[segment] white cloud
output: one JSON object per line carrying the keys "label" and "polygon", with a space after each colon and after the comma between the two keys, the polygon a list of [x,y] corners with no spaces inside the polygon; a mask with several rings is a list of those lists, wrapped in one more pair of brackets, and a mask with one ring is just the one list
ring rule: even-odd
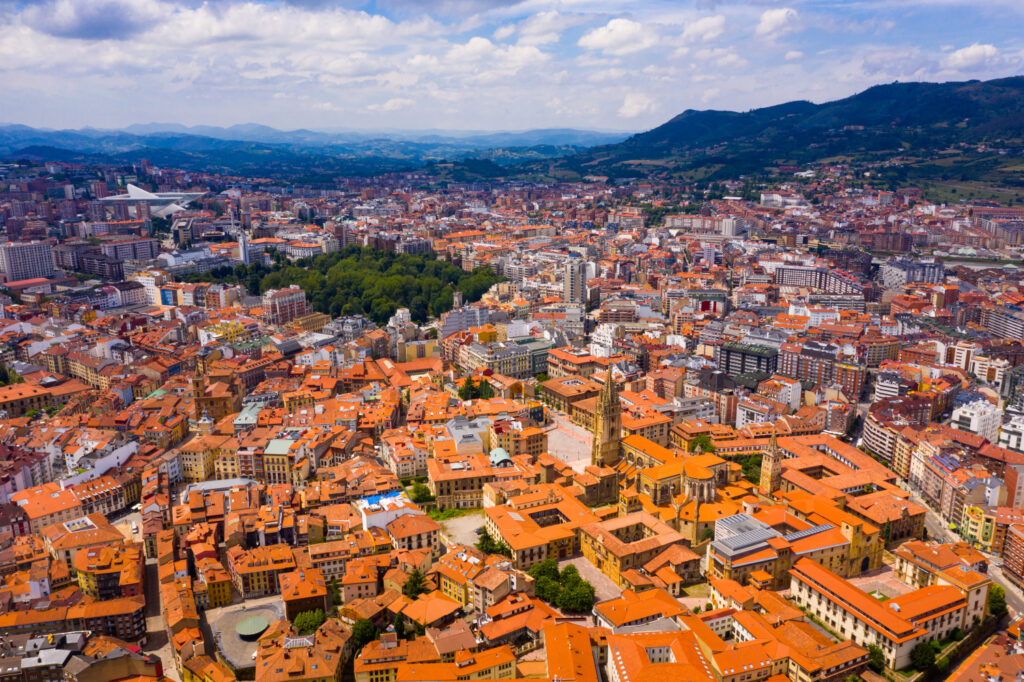
{"label": "white cloud", "polygon": [[515,34],[515,25],[507,24],[500,27],[494,31],[493,36],[495,40],[504,40]]}
{"label": "white cloud", "polygon": [[649,48],[657,43],[658,38],[654,31],[640,23],[627,19],[617,18],[609,21],[605,26],[597,28],[581,37],[577,43],[582,47],[593,50],[599,50],[606,54],[621,56],[641,51]]}
{"label": "white cloud", "polygon": [[654,107],[653,99],[642,93],[633,92],[626,95],[622,105],[617,112],[619,116],[625,118],[633,118],[645,113],[651,112]]}
{"label": "white cloud", "polygon": [[367,108],[373,111],[393,112],[411,107],[415,104],[412,100],[403,98],[392,98],[381,104],[376,104],[368,106]]}
{"label": "white cloud", "polygon": [[[958,46],[927,36],[887,34],[884,42],[867,34],[902,17],[879,2],[878,17],[856,23],[820,3],[806,13],[798,3],[747,3],[746,10],[728,2],[710,13],[679,3],[630,3],[628,17],[611,0],[447,0],[325,3],[321,0],[0,0],[0,84],[4,89],[2,118],[53,127],[118,126],[150,119],[225,125],[253,120],[280,127],[336,126],[343,111],[346,126],[373,127],[386,116],[390,126],[504,128],[636,125],[655,114],[672,113],[707,102],[722,108],[746,109],[798,98],[819,101],[846,96],[879,82],[956,79],[1004,75],[1024,68],[1021,46],[1002,40],[988,21],[965,22]],[[811,27],[834,34],[825,49],[796,32]]]}
{"label": "white cloud", "polygon": [[554,11],[545,11],[534,15],[526,19],[518,26],[519,44],[528,45],[538,45],[558,42],[561,37],[561,33],[566,29],[581,22],[583,18],[577,15],[567,15]]}
{"label": "white cloud", "polygon": [[707,48],[698,50],[694,54],[695,58],[701,61],[711,63],[721,68],[730,68],[744,66],[748,63],[746,60],[739,56],[730,48]]}
{"label": "white cloud", "polygon": [[798,19],[798,13],[793,8],[777,8],[767,10],[762,13],[758,24],[755,30],[755,35],[769,39],[774,39],[795,30]]}
{"label": "white cloud", "polygon": [[1000,61],[1000,51],[994,46],[990,44],[981,44],[975,43],[969,46],[954,51],[943,59],[942,65],[946,68],[958,71],[967,71],[989,66]]}
{"label": "white cloud", "polygon": [[709,41],[721,36],[724,31],[726,21],[724,15],[716,15],[702,18],[687,24],[684,29],[681,38],[686,42]]}

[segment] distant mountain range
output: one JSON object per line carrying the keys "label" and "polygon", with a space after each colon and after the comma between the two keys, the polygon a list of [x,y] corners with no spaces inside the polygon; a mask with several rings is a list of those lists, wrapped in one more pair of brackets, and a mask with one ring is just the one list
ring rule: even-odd
{"label": "distant mountain range", "polygon": [[[130,126],[122,130],[48,130],[0,123],[0,157],[120,163],[146,158],[159,165],[305,182],[329,182],[338,176],[426,168],[441,179],[495,179],[513,177],[576,179],[589,174],[615,177],[660,176],[709,181],[760,173],[778,166],[799,166],[822,161],[887,161],[898,156],[901,161],[884,169],[892,183],[920,180],[983,180],[1005,187],[1024,188],[1018,153],[1024,144],[1024,76],[980,82],[898,83],[875,86],[848,98],[821,104],[798,101],[743,112],[687,110],[651,131],[631,135],[572,129],[547,129],[516,132],[457,131],[412,131],[280,130],[256,124],[221,127],[150,123]],[[972,152],[981,145],[1003,149],[987,154]]]}
{"label": "distant mountain range", "polygon": [[566,156],[590,146],[623,140],[628,134],[570,129],[548,129],[506,132],[468,131],[318,131],[302,129],[284,131],[254,123],[224,127],[152,123],[134,125],[118,130],[86,128],[75,130],[48,130],[13,124],[0,124],[0,158],[29,158],[41,160],[132,162],[144,157],[159,165],[171,165],[188,169],[282,177],[295,172],[298,167],[329,174],[373,172],[418,168],[430,162],[472,158],[485,159],[501,165]]}
{"label": "distant mountain range", "polygon": [[745,112],[687,110],[656,128],[610,145],[597,146],[545,165],[549,171],[585,174],[644,175],[655,173],[679,173],[708,178],[731,178],[783,164],[801,164],[829,159],[860,158],[904,152],[916,157],[941,151],[961,143],[973,145],[984,143],[1020,147],[1024,138],[1024,76],[996,80],[941,83],[896,83],[876,86],[847,98],[819,105],[801,100]]}

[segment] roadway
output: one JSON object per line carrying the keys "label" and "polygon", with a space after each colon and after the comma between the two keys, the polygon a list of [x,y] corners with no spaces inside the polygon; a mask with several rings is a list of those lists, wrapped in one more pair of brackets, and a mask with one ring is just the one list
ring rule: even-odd
{"label": "roadway", "polygon": [[[1006,594],[1006,602],[1012,618],[1024,616],[1024,592],[1006,578],[1001,567],[1002,558],[985,553],[989,560],[988,574],[991,579],[1004,587]],[[945,543],[960,542],[964,539],[949,529],[948,525],[920,496],[917,492],[907,487],[911,495],[911,500],[926,508],[925,526],[928,538]]]}

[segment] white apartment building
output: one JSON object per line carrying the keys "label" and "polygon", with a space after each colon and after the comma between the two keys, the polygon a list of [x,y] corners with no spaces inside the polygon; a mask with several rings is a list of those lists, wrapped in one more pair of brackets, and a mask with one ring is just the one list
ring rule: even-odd
{"label": "white apartment building", "polygon": [[5,281],[11,282],[29,279],[51,277],[55,271],[53,255],[53,245],[48,242],[9,242],[0,245],[0,268],[5,274]]}
{"label": "white apartment building", "polygon": [[979,399],[956,408],[953,412],[951,425],[956,428],[974,433],[983,437],[992,442],[998,442],[999,432],[1002,419],[1002,410],[986,400]]}

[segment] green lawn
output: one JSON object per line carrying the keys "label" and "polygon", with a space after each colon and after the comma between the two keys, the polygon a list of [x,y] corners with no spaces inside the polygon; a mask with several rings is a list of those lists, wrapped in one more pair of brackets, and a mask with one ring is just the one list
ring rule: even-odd
{"label": "green lawn", "polygon": [[449,520],[472,514],[480,513],[481,509],[451,508],[448,509],[442,510],[433,509],[428,512],[429,517],[436,521],[440,521]]}
{"label": "green lawn", "polygon": [[693,585],[687,586],[683,588],[684,592],[687,597],[698,597],[703,598],[711,596],[708,583],[699,583]]}

